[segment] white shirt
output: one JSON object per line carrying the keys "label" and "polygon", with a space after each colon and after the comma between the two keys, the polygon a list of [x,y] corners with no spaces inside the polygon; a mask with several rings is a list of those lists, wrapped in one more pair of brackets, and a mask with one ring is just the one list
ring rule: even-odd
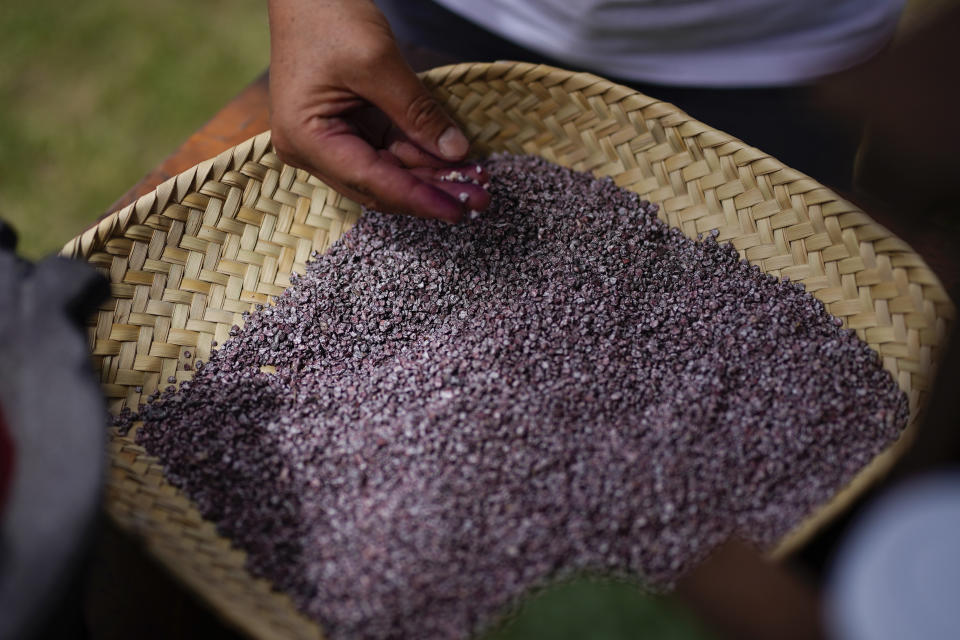
{"label": "white shirt", "polygon": [[755,87],[799,84],[854,65],[872,57],[892,36],[905,0],[435,0],[447,8],[509,40],[553,58],[610,76],[670,85],[710,87]]}

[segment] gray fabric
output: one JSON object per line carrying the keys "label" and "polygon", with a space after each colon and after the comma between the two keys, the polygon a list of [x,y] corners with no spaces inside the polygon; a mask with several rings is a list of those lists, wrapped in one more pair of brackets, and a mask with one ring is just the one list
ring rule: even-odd
{"label": "gray fabric", "polygon": [[54,257],[32,266],[0,248],[0,403],[15,446],[14,476],[7,506],[0,519],[0,640],[27,637],[61,596],[63,589],[86,550],[98,508],[104,469],[105,405],[90,366],[88,345],[76,321],[93,309],[106,293],[106,283],[90,266]]}

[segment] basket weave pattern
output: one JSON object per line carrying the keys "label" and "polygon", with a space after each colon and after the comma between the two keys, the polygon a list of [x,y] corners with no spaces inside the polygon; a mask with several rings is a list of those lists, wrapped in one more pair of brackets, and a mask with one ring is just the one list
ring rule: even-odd
{"label": "basket weave pattern", "polygon": [[[779,557],[800,544],[888,468],[912,438],[955,310],[935,275],[915,252],[855,207],[805,175],[666,104],[592,75],[521,63],[461,64],[433,70],[422,79],[464,128],[478,152],[532,153],[571,168],[612,176],[617,183],[661,205],[661,218],[692,236],[718,228],[718,241],[732,241],[741,254],[766,272],[800,282],[876,350],[910,400],[911,420],[905,435],[864,469],[855,480],[792,532],[771,553]],[[323,251],[357,220],[360,208],[306,173],[279,162],[266,132],[164,183],[154,192],[111,215],[66,245],[63,254],[88,260],[110,276],[113,296],[99,311],[88,331],[95,364],[112,412],[135,406],[174,375],[179,383],[192,375],[183,365],[208,358],[213,340],[223,343],[242,312],[284,291],[291,272],[302,272],[312,250]],[[271,591],[268,582],[253,579],[243,567],[244,556],[202,519],[188,499],[164,480],[161,466],[128,436],[110,435],[111,466],[106,501],[107,512],[124,528],[137,534],[161,561],[236,626],[259,638],[317,638],[320,628],[297,612],[288,597]]]}

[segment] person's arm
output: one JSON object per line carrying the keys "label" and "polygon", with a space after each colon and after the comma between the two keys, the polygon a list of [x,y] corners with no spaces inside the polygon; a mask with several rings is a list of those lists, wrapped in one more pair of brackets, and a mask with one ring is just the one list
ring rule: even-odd
{"label": "person's arm", "polygon": [[483,188],[475,184],[443,181],[439,178],[456,167],[465,175],[484,181],[474,167],[460,167],[468,151],[468,141],[439,104],[430,96],[401,56],[387,21],[371,0],[269,0],[271,43],[270,93],[273,144],[282,161],[307,170],[345,195],[373,209],[457,222],[468,209],[484,210],[490,200]]}

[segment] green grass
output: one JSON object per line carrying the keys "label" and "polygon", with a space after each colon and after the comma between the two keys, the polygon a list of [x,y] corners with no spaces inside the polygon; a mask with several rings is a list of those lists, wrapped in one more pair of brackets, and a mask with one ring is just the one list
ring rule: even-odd
{"label": "green grass", "polygon": [[154,2],[91,0],[81,3],[66,3],[56,0],[6,1],[0,9],[0,171],[0,216],[12,222],[21,236],[20,252],[32,258],[56,250],[91,222],[117,198],[174,149],[269,64],[269,39],[264,0],[158,0]]}
{"label": "green grass", "polygon": [[518,611],[484,636],[482,640],[633,640],[639,638],[662,640],[704,640],[714,637],[679,603],[672,599],[645,595],[637,586],[618,580],[583,577],[547,588],[521,605]]}

